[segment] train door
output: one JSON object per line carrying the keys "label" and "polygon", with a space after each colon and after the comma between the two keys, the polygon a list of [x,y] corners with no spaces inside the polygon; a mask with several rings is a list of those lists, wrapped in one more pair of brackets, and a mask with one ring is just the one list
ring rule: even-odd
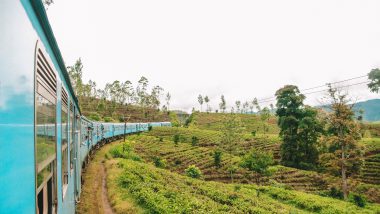
{"label": "train door", "polygon": [[57,140],[56,136],[57,130],[57,76],[49,59],[47,54],[46,56],[37,41],[35,56],[35,163],[36,213],[41,214],[49,214],[57,212],[57,146]]}

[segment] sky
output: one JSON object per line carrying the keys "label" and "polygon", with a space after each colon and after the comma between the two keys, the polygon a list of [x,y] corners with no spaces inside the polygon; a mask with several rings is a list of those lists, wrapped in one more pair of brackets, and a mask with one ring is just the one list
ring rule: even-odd
{"label": "sky", "polygon": [[[222,94],[226,97],[228,106],[233,105],[236,100],[249,101],[256,97],[260,100],[274,96],[275,91],[287,84],[297,85],[301,90],[327,83],[366,75],[371,69],[380,67],[380,0],[320,0],[316,1],[304,0],[269,0],[265,1],[241,0],[194,0],[190,1],[174,0],[141,0],[137,1],[125,0],[104,1],[96,0],[55,0],[47,11],[52,27],[66,64],[71,66],[80,56],[84,65],[84,80],[95,80],[100,88],[108,82],[131,80],[135,85],[141,76],[147,77],[152,85],[159,85],[172,94],[171,109],[180,109],[189,111],[192,107],[199,108],[197,98],[199,94],[210,96],[210,105],[216,110]],[[341,86],[364,83],[344,89],[358,100],[378,98],[378,94],[370,93],[365,84],[366,77],[340,83]],[[307,94],[306,104],[317,105],[324,93]],[[263,102],[263,106],[275,102]],[[313,91],[319,91],[326,88],[322,87]]]}

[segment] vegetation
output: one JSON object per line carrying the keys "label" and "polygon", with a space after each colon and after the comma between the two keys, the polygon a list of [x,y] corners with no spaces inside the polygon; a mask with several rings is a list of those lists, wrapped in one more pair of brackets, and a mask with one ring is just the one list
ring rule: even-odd
{"label": "vegetation", "polygon": [[377,69],[372,69],[370,73],[368,74],[368,78],[371,82],[368,85],[369,88],[371,92],[373,92],[378,93],[380,88],[380,69],[376,68]]}
{"label": "vegetation", "polygon": [[[348,212],[361,213],[374,213],[378,212],[380,208],[378,205],[368,204],[363,207],[358,206],[352,203],[330,198],[285,189],[280,187],[268,186],[261,186],[242,184],[225,184],[217,182],[205,181],[182,176],[176,173],[170,172],[165,169],[157,168],[147,163],[136,161],[130,159],[116,158],[117,159],[106,160],[105,164],[107,171],[113,174],[107,178],[107,184],[115,188],[112,192],[110,199],[113,206],[117,213],[121,213],[121,207],[127,206],[138,207],[133,209],[142,209],[149,213],[285,213],[344,213]],[[257,192],[261,193],[258,198]]]}
{"label": "vegetation", "polygon": [[358,145],[358,141],[360,138],[359,126],[354,120],[354,113],[352,110],[353,105],[349,105],[350,100],[347,98],[347,94],[343,94],[330,86],[329,87],[329,96],[331,100],[331,107],[332,111],[328,117],[328,131],[329,135],[325,138],[327,150],[326,153],[322,155],[322,159],[328,169],[334,172],[338,172],[342,178],[342,188],[344,199],[347,199],[348,195],[347,177],[360,172],[362,164],[362,150]]}
{"label": "vegetation", "polygon": [[194,165],[190,165],[185,171],[186,175],[192,178],[200,178],[202,175],[201,170],[197,167]]}
{"label": "vegetation", "polygon": [[276,91],[277,107],[276,115],[279,117],[278,124],[281,130],[280,135],[283,141],[281,145],[281,160],[284,165],[304,169],[312,169],[316,167],[318,159],[317,141],[322,131],[322,127],[317,118],[317,111],[309,107],[305,107],[303,103],[305,97],[296,86],[288,85]]}
{"label": "vegetation", "polygon": [[260,177],[264,176],[268,176],[272,173],[271,172],[268,167],[274,163],[272,154],[268,152],[263,151],[259,151],[255,149],[252,149],[248,154],[243,157],[242,161],[241,166],[248,169],[250,171],[259,174],[259,176],[256,176],[257,181],[256,183],[260,185]]}
{"label": "vegetation", "polygon": [[161,86],[153,86],[149,89],[149,81],[146,77],[142,76],[134,88],[131,81],[127,80],[123,82],[118,80],[106,84],[104,89],[97,88],[97,83],[89,79],[88,83],[84,83],[82,78],[83,72],[83,65],[80,58],[78,59],[73,66],[68,66],[68,70],[72,85],[79,100],[79,103],[83,114],[91,119],[96,121],[117,122],[122,122],[127,121],[131,122],[152,121],[169,121],[168,113],[171,96],[168,91],[165,98],[166,104],[167,105],[161,106],[161,100],[164,90]]}

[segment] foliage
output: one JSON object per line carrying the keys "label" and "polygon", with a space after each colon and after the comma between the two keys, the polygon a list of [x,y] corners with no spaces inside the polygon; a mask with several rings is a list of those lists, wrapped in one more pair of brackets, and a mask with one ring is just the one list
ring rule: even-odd
{"label": "foliage", "polygon": [[[124,200],[132,198],[145,208],[147,213],[293,213],[308,213],[312,212],[321,213],[376,213],[380,207],[372,205],[362,208],[343,201],[300,192],[273,187],[258,187],[254,185],[233,185],[216,182],[208,182],[201,180],[188,178],[144,163],[140,163],[128,160],[123,160],[121,164],[107,164],[108,170],[116,172],[115,176],[110,177],[111,181],[117,180],[118,185],[117,198]],[[255,196],[258,191],[262,192],[262,196],[259,198]],[[120,170],[115,171],[116,166],[120,166]]]}
{"label": "foliage", "polygon": [[201,170],[197,167],[194,165],[190,165],[185,171],[186,175],[192,178],[200,178],[202,175]]}
{"label": "foliage", "polygon": [[165,168],[166,166],[166,161],[162,159],[160,158],[162,157],[155,156],[151,159],[153,159],[153,162],[156,167],[161,168]]}
{"label": "foliage", "polygon": [[356,205],[360,207],[365,207],[367,203],[365,198],[364,196],[359,194],[353,193],[354,194],[350,194],[350,201],[354,203]]}
{"label": "foliage", "polygon": [[[205,130],[211,130],[218,131],[223,130],[224,126],[225,118],[231,115],[230,113],[210,113],[208,114],[204,113],[196,112],[191,115],[191,122],[189,118],[188,127],[197,128]],[[252,131],[256,131],[256,134],[263,134],[263,127],[264,125],[260,118],[260,115],[252,114],[235,114],[235,116],[239,118],[241,122],[241,126],[245,129],[246,132],[251,133]],[[265,123],[266,129],[266,134],[279,134],[279,128],[277,125],[277,119],[275,116],[271,116]]]}
{"label": "foliage", "polygon": [[171,122],[173,127],[179,127],[181,122],[180,121],[176,113],[174,112],[169,112],[170,122]]}
{"label": "foliage", "polygon": [[347,199],[348,191],[347,178],[355,174],[359,173],[362,166],[362,148],[357,144],[360,137],[359,125],[357,123],[354,118],[353,105],[348,104],[350,101],[347,94],[341,92],[329,85],[329,96],[331,112],[327,117],[328,125],[328,134],[324,141],[325,149],[325,153],[320,157],[322,165],[331,172],[340,175],[342,178],[342,188],[344,199]]}
{"label": "foliage", "polygon": [[370,73],[368,74],[368,78],[371,82],[368,85],[369,88],[371,92],[379,93],[380,83],[380,69],[376,68],[377,69],[372,69]]}
{"label": "foliage", "polygon": [[265,136],[267,128],[267,123],[270,117],[270,112],[269,108],[265,107],[259,112],[260,114],[260,118],[262,122],[263,126],[263,133]]}
{"label": "foliage", "polygon": [[131,159],[137,161],[141,161],[141,158],[133,151],[132,146],[133,142],[127,141],[120,145],[113,147],[109,150],[109,155],[110,153],[111,157],[116,158]]}
{"label": "foliage", "polygon": [[198,137],[196,136],[192,136],[191,138],[191,142],[192,146],[194,146],[198,145],[199,141]]}
{"label": "foliage", "polygon": [[204,101],[202,95],[199,95],[198,98],[198,103],[200,104],[201,108],[201,110],[200,110],[202,113],[202,106]]}
{"label": "foliage", "polygon": [[226,108],[226,102],[224,96],[225,95],[221,95],[221,101],[219,105],[220,110],[223,114],[225,112]]}
{"label": "foliage", "polygon": [[222,151],[218,150],[215,150],[213,155],[214,159],[214,164],[216,167],[220,167],[221,166],[222,156]]}
{"label": "foliage", "polygon": [[[273,156],[271,153],[254,149],[252,149],[249,153],[242,158],[241,166],[248,169],[249,171],[257,173],[261,176],[269,176],[271,173],[270,169],[269,171],[269,166],[274,164]],[[260,178],[261,177],[257,176],[257,183],[260,184]]]}
{"label": "foliage", "polygon": [[178,144],[180,140],[180,135],[179,134],[175,134],[173,137],[173,143],[174,141],[175,145],[179,145]]}
{"label": "foliage", "polygon": [[277,109],[276,113],[279,118],[278,120],[278,124],[281,130],[280,135],[283,141],[281,145],[281,160],[284,165],[294,167],[306,169],[315,168],[318,158],[318,151],[316,145],[318,139],[322,131],[322,126],[317,118],[317,111],[309,107],[305,107],[303,103],[305,96],[301,94],[297,86],[287,85],[276,92],[277,103],[276,105]]}

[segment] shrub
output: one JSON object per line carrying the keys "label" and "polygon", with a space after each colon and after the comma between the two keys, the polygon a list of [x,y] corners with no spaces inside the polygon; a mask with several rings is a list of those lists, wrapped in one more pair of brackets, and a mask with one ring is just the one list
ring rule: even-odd
{"label": "shrub", "polygon": [[175,134],[173,137],[173,141],[177,147],[180,137],[180,135],[179,134]]}
{"label": "shrub", "polygon": [[185,171],[186,175],[192,178],[200,178],[202,174],[200,169],[194,165],[190,165]]}
{"label": "shrub", "polygon": [[256,135],[256,131],[252,131],[251,133],[254,138]]}
{"label": "shrub", "polygon": [[360,207],[365,207],[366,205],[366,198],[362,195],[354,193],[350,194],[350,201],[356,205]]}
{"label": "shrub", "polygon": [[109,152],[113,158],[122,158],[124,157],[121,147],[113,147],[115,148],[111,148],[109,151]]}
{"label": "shrub", "polygon": [[192,146],[196,146],[197,145],[199,141],[198,137],[194,136],[193,135],[191,139],[192,141]]}
{"label": "shrub", "polygon": [[166,161],[161,159],[161,158],[156,156],[152,158],[155,166],[159,168],[165,168],[166,166]]}
{"label": "shrub", "polygon": [[148,126],[148,131],[151,131],[153,127],[152,126]]}
{"label": "shrub", "polygon": [[163,137],[159,137],[159,142],[163,142]]}
{"label": "shrub", "polygon": [[182,163],[180,159],[176,159],[174,163],[176,164],[174,165],[180,165]]}
{"label": "shrub", "polygon": [[338,189],[335,187],[331,187],[328,195],[331,197],[339,199],[343,199],[343,192]]}
{"label": "shrub", "polygon": [[89,115],[89,119],[96,121],[100,121],[101,119],[100,115],[96,113],[91,113],[93,114]]}
{"label": "shrub", "polygon": [[107,122],[112,122],[112,118],[110,117],[104,117],[104,121]]}
{"label": "shrub", "polygon": [[214,156],[213,154],[214,158],[214,163],[216,167],[220,167],[221,166],[222,152],[220,150],[216,150],[215,152],[214,150]]}

